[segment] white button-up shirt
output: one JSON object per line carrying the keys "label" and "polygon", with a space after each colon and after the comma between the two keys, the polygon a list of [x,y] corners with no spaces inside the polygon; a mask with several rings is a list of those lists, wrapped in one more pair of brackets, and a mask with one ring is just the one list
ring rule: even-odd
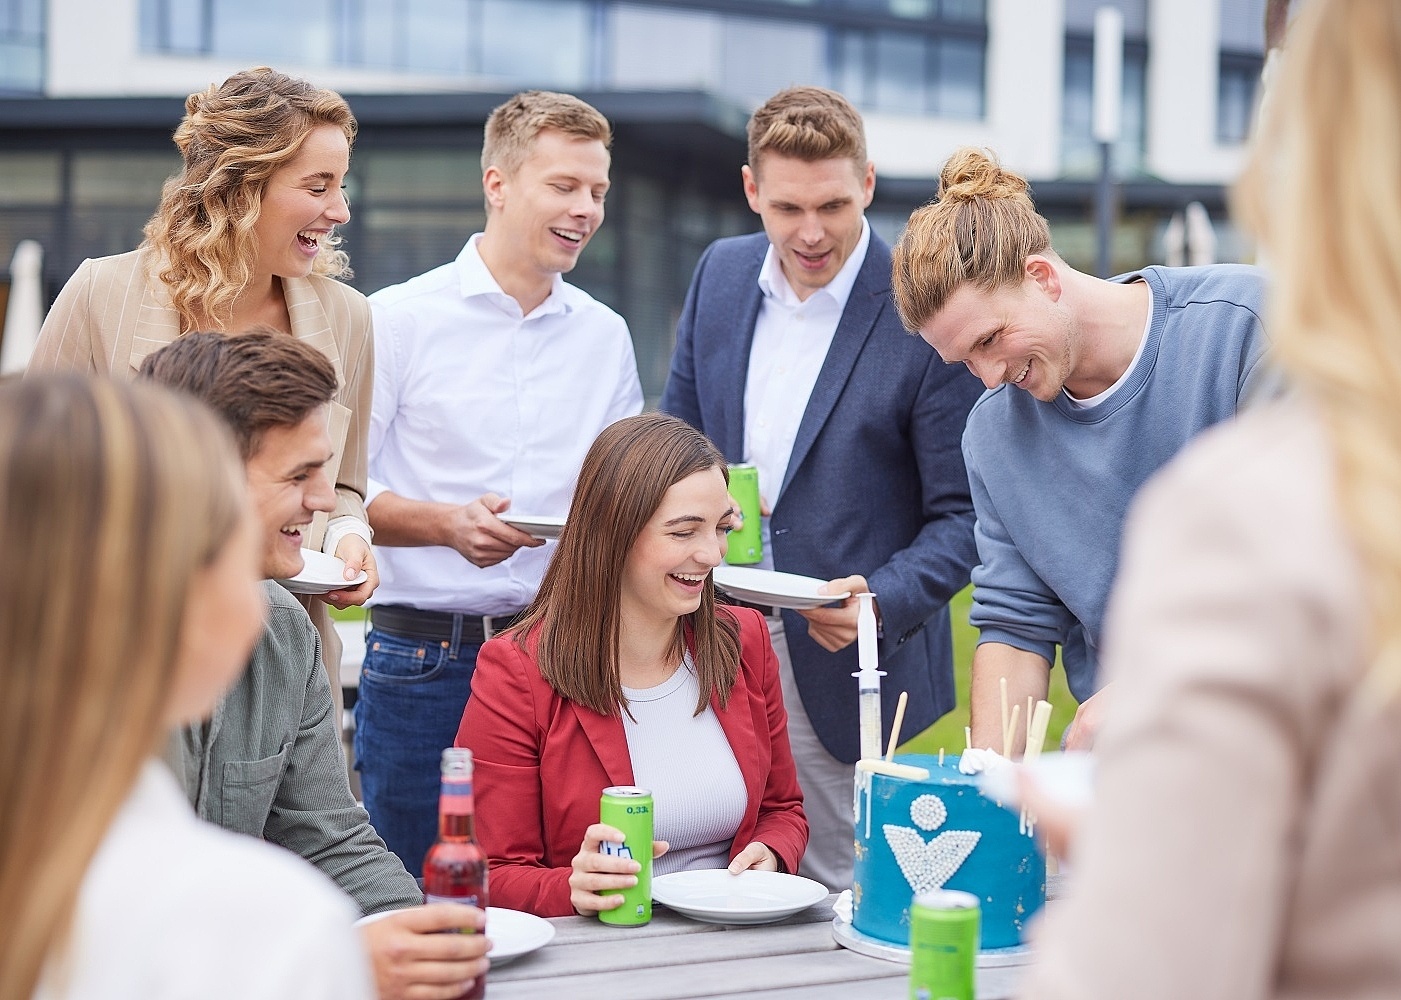
{"label": "white button-up shirt", "polygon": [[[466,505],[489,491],[511,498],[510,513],[566,516],[582,459],[598,433],[615,420],[640,412],[643,401],[631,338],[623,317],[557,276],[549,297],[528,315],[500,288],[477,252],[478,233],[453,262],[371,295],[375,337],[376,375],[369,435],[370,475],[367,503],[386,490],[409,499]],[[422,609],[496,615],[521,610],[534,596],[554,547],[522,548],[495,567],[478,568],[449,547],[375,547],[382,581],[371,604],[404,604]]]}
{"label": "white button-up shirt", "polygon": [[[752,341],[744,399],[744,444],[746,460],[757,467],[760,492],[770,508],[777,502],[802,417],[869,246],[870,226],[863,218],[862,234],[850,257],[829,283],[801,301],[785,277],[772,245],[768,248],[758,276],[762,297]],[[766,517],[764,521],[763,567],[773,568]]]}

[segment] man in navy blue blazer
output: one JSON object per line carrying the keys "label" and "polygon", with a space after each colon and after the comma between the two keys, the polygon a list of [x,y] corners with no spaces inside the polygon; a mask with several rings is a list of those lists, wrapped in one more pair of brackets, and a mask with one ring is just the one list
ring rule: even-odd
{"label": "man in navy blue blazer", "polygon": [[[947,600],[967,583],[976,558],[973,510],[960,445],[965,419],[983,386],[959,366],[946,366],[928,346],[903,328],[891,300],[891,251],[864,219],[876,182],[860,116],[840,94],[814,87],[794,87],[773,96],[750,119],[748,164],[741,169],[745,193],[765,232],[717,241],[702,255],[687,296],[661,408],[692,423],[715,441],[730,461],[757,465],[764,513],[764,560],[760,566],[829,580],[828,592],[873,590],[882,631],[883,717],[887,737],[900,691],[909,692],[903,735],[916,734],[955,705]],[[853,858],[852,764],[859,756],[856,632],[857,601],[853,596],[832,607],[769,614],[768,621],[781,668],[789,729],[812,834],[801,872],[839,890],[850,885]]]}

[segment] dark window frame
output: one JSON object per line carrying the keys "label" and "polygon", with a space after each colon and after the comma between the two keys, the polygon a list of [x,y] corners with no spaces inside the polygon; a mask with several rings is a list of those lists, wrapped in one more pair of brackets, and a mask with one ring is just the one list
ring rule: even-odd
{"label": "dark window frame", "polygon": [[[1265,59],[1263,53],[1238,50],[1223,49],[1219,52],[1215,133],[1218,143],[1241,144],[1248,138],[1249,120],[1259,99],[1259,85]],[[1224,105],[1228,78],[1235,81],[1248,80],[1251,92],[1250,101],[1251,115],[1247,116],[1246,132],[1239,134],[1225,131]]]}

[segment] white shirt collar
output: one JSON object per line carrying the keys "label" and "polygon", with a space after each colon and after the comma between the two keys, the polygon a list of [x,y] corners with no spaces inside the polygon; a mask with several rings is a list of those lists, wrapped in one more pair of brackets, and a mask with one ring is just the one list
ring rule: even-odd
{"label": "white shirt collar", "polygon": [[[477,246],[484,234],[476,233],[467,241],[457,259],[461,278],[460,287],[464,299],[479,296],[496,296],[515,302],[501,287],[481,257]],[[573,308],[567,294],[568,286],[557,272],[553,277],[550,295],[529,314],[533,317],[555,313],[568,312]]]}
{"label": "white shirt collar", "polygon": [[[863,214],[862,223],[862,232],[857,244],[839,271],[828,284],[809,297],[809,301],[817,296],[826,295],[843,312],[869,247],[870,237],[870,227]],[[790,307],[797,307],[801,302],[784,275],[776,252],[771,243],[767,249],[757,280],[763,295]]]}

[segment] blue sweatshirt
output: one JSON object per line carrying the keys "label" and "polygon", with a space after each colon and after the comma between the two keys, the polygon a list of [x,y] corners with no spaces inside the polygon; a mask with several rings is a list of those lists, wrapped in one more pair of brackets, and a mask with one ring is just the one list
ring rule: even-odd
{"label": "blue sweatshirt", "polygon": [[1268,342],[1260,320],[1266,287],[1262,271],[1254,267],[1227,264],[1188,268],[1149,267],[1113,280],[1145,280],[1152,289],[1152,318],[1140,357],[1112,395],[1088,409],[1076,409],[1062,394],[1048,403],[1005,383],[985,393],[971,411],[962,441],[977,518],[975,532],[980,564],[973,572],[974,593],[970,622],[981,630],[980,642],[1000,642],[1041,655],[1051,663],[1059,643],[1070,689],[1081,702],[1096,691],[1096,657],[1108,595],[1117,568],[1122,528],[1130,502],[1142,484],[1194,436],[1257,399],[1277,395],[1281,382],[1260,363]]}

